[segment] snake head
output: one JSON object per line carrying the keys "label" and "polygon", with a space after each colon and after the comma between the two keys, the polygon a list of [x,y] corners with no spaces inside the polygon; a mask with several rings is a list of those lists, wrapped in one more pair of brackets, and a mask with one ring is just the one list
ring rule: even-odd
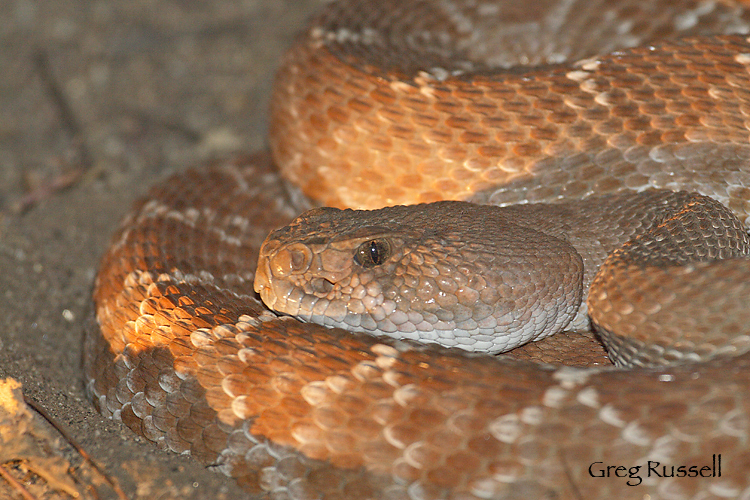
{"label": "snake head", "polygon": [[315,209],[299,216],[289,226],[273,231],[262,245],[254,287],[268,307],[278,312],[323,325],[461,347],[468,350],[500,352],[560,331],[580,307],[582,263],[578,255],[567,242],[512,223],[499,208],[460,202],[439,202],[431,204],[392,207],[370,211],[341,210],[329,208]]}

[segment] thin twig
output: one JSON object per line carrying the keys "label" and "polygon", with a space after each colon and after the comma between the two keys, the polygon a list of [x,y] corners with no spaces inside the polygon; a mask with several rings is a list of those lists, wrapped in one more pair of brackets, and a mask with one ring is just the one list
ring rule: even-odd
{"label": "thin twig", "polygon": [[4,479],[13,487],[20,493],[25,500],[37,500],[35,496],[34,496],[20,483],[6,470],[4,466],[0,465],[0,476]]}
{"label": "thin twig", "polygon": [[33,60],[36,71],[44,84],[47,92],[54,106],[57,110],[62,124],[62,128],[66,131],[78,156],[77,162],[78,166],[68,169],[68,171],[56,176],[51,180],[34,187],[25,195],[12,205],[12,210],[17,213],[21,213],[52,194],[67,188],[74,184],[83,177],[83,174],[91,169],[94,163],[93,158],[87,146],[82,129],[69,103],[55,78],[46,51],[39,49],[34,52]]}
{"label": "thin twig", "polygon": [[57,108],[63,126],[74,141],[78,142],[81,163],[84,169],[90,168],[93,164],[92,157],[85,143],[82,139],[83,135],[82,129],[69,103],[61,89],[59,84],[55,78],[49,62],[49,58],[45,50],[37,49],[34,55],[34,64],[41,79],[44,83],[55,107]]}
{"label": "thin twig", "polygon": [[14,212],[19,213],[23,212],[40,201],[45,199],[53,193],[60,191],[71,186],[81,178],[83,171],[80,169],[73,169],[65,173],[56,176],[50,181],[45,182],[36,187],[26,194],[14,203],[12,208]]}
{"label": "thin twig", "polygon": [[117,494],[121,500],[129,500],[126,494],[120,487],[116,479],[105,472],[90,456],[74,438],[59,424],[54,420],[52,416],[47,413],[45,409],[40,406],[34,401],[24,395],[25,402],[55,428],[58,432],[81,456],[110,486]]}

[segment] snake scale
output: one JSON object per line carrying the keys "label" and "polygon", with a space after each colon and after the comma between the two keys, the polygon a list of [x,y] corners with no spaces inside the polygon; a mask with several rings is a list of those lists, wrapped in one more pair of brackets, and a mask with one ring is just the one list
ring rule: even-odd
{"label": "snake scale", "polygon": [[[750,214],[750,13],[737,1],[531,0],[527,2],[463,0],[347,0],[328,4],[282,61],[271,108],[270,151],[184,171],[155,186],[128,214],[103,259],[94,290],[97,326],[88,333],[84,351],[87,388],[97,408],[163,448],[191,454],[237,480],[253,496],[272,498],[492,499],[533,498],[750,498],[750,359],[746,223]],[[443,200],[473,201],[469,206],[446,202],[418,210],[401,234],[403,212],[372,212],[352,222],[353,213],[317,208],[271,236],[262,254],[257,287],[264,293],[277,286],[311,319],[315,306],[273,280],[320,269],[310,289],[329,296],[339,270],[356,265],[366,273],[346,282],[354,308],[364,308],[382,293],[391,299],[390,324],[412,322],[412,333],[431,317],[458,329],[519,322],[474,305],[500,293],[481,287],[497,280],[514,293],[523,287],[543,296],[550,287],[569,291],[579,303],[559,319],[543,304],[539,324],[587,326],[590,317],[604,339],[611,335],[616,362],[645,365],[655,351],[678,363],[660,367],[570,367],[478,353],[428,344],[325,327],[270,312],[253,289],[258,255],[265,236],[315,204],[362,209]],[[458,252],[473,257],[468,265],[446,250],[436,258],[412,255],[401,268],[390,266],[400,288],[421,283],[410,270],[421,267],[434,273],[424,287],[445,292],[420,314],[402,311],[392,288],[376,289],[373,277],[419,229],[459,249],[455,226],[469,226],[474,239]],[[564,284],[504,282],[482,266],[496,254],[482,249],[511,220],[582,252],[570,259],[520,235],[506,253],[542,259],[521,267],[520,275],[547,278],[557,266],[575,269],[583,292]],[[635,351],[646,343],[639,335],[656,332],[657,343],[642,360]],[[334,297],[330,315],[349,322]],[[454,273],[452,281],[439,277],[442,268]],[[464,279],[474,266],[481,278]]]}

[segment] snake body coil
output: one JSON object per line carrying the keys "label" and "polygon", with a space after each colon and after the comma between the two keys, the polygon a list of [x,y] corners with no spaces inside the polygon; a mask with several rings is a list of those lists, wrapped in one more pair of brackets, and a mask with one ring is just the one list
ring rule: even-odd
{"label": "snake body coil", "polygon": [[[747,241],[745,228],[750,212],[750,40],[750,14],[735,1],[611,1],[539,0],[533,3],[453,1],[369,2],[352,0],[327,6],[289,54],[280,70],[272,106],[271,157],[262,154],[180,173],[155,187],[128,215],[103,260],[94,291],[98,327],[86,337],[86,382],[97,407],[163,448],[190,453],[237,479],[249,492],[270,498],[645,498],[750,498],[750,376]],[[575,299],[589,308],[560,312],[577,328],[591,319],[606,336],[612,332],[618,360],[647,365],[654,355],[690,360],[694,353],[707,361],[638,369],[557,367],[326,328],[273,314],[260,303],[252,285],[262,239],[312,205],[296,188],[287,186],[274,166],[321,204],[362,208],[460,198],[477,204],[556,203],[505,208],[508,217],[550,235],[578,251],[581,290]],[[330,238],[319,236],[272,261],[265,274],[280,277],[312,269],[314,247],[328,245]],[[445,307],[406,317],[416,329],[431,317],[468,324],[466,309]],[[475,324],[502,323],[503,314],[491,316],[481,306]],[[373,263],[397,247],[368,247]],[[657,325],[661,343],[638,352]],[[324,277],[312,289],[329,294],[336,281]],[[400,241],[378,222],[388,245]],[[539,316],[537,324],[562,324],[562,320]],[[641,290],[650,290],[659,301],[642,300]],[[349,282],[356,298],[368,291]],[[320,269],[340,269],[323,258]],[[446,228],[457,220],[440,216]],[[300,228],[310,213],[290,226]],[[595,227],[605,232],[589,239]]]}

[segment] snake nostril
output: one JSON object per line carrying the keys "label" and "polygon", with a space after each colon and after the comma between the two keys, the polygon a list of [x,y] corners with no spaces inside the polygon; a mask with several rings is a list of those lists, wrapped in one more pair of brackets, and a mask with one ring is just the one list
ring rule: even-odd
{"label": "snake nostril", "polygon": [[312,259],[312,251],[306,246],[299,243],[295,243],[279,250],[270,260],[270,267],[274,276],[281,277],[285,277],[294,274],[304,273],[308,269]]}
{"label": "snake nostril", "polygon": [[315,278],[311,283],[313,290],[318,294],[327,294],[334,289],[334,284],[330,281],[324,278]]}

